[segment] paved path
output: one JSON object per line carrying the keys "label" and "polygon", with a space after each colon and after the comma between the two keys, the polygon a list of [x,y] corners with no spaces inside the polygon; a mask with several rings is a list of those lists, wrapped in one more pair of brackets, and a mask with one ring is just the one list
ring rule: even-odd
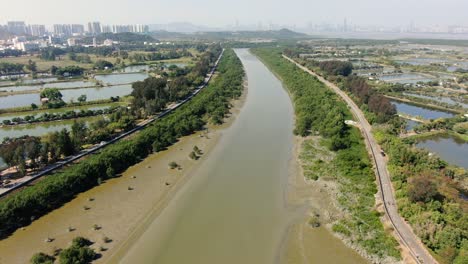
{"label": "paved path", "polygon": [[30,176],[24,177],[19,181],[6,188],[0,188],[0,198],[1,198],[15,190],[16,190],[31,183],[37,179],[46,175],[69,164],[97,151],[126,137],[144,128],[149,124],[167,115],[189,101],[204,88],[205,88],[211,79],[222,56],[224,52],[224,48],[214,65],[206,76],[203,83],[199,86],[195,88],[193,92],[185,99],[169,106],[166,110],[154,117],[143,121],[136,125],[137,126],[129,131],[123,133],[108,141],[84,150],[77,154],[67,157],[63,160],[57,162],[48,166],[40,171]]}
{"label": "paved path", "polygon": [[365,140],[366,144],[371,151],[376,169],[376,174],[378,181],[379,190],[383,203],[386,215],[393,226],[402,246],[407,248],[414,260],[418,263],[437,263],[437,262],[423,245],[418,237],[413,232],[411,228],[398,213],[393,189],[390,177],[387,168],[386,160],[381,154],[381,149],[374,138],[371,132],[371,126],[366,119],[363,113],[360,109],[348,95],[332,83],[291,59],[283,55],[284,58],[297,65],[298,67],[312,75],[325,84],[341,97],[348,105],[361,127],[361,132]]}

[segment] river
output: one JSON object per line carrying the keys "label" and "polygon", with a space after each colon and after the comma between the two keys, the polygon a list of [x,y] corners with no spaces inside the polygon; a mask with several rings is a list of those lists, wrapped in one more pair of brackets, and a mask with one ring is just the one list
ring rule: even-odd
{"label": "river", "polygon": [[[288,95],[277,78],[255,57],[246,50],[236,50],[245,67],[248,79],[248,96],[243,108],[233,125],[225,133],[211,154],[211,158],[199,167],[190,183],[185,185],[162,213],[155,219],[122,259],[121,263],[205,263],[273,263],[278,260],[282,238],[285,236],[287,227],[291,220],[291,214],[286,205],[285,198],[287,187],[289,162],[292,156],[293,138],[293,109]],[[341,248],[346,247],[338,241]],[[328,239],[332,235],[327,233]]]}
{"label": "river", "polygon": [[237,51],[245,65],[249,82],[247,100],[235,123],[226,131],[211,155],[213,158],[205,162],[196,173],[195,183],[187,184],[162,213],[149,227],[124,258],[123,263],[272,263],[287,223],[284,199],[285,186],[288,174],[288,164],[291,154],[293,139],[293,108],[286,92],[282,89],[281,84],[257,59],[244,50]]}

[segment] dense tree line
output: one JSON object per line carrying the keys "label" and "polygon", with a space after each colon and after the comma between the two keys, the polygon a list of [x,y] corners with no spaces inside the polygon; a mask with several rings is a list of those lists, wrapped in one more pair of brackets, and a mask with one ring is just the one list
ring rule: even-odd
{"label": "dense tree line", "polygon": [[0,58],[11,57],[18,57],[25,54],[26,53],[21,50],[18,50],[7,49],[0,51]]}
{"label": "dense tree line", "polygon": [[[25,136],[18,138],[6,138],[0,146],[0,155],[8,165],[17,167],[18,171],[21,175],[25,175],[27,168],[35,169],[55,162],[64,157],[69,156],[78,152],[84,144],[95,144],[112,138],[116,133],[129,130],[135,127],[135,118],[127,108],[123,107],[119,107],[109,111],[108,118],[100,118],[86,125],[84,121],[75,121],[70,130],[64,129],[57,132],[51,132],[40,138],[36,137]],[[76,117],[89,114],[92,112],[83,111],[78,113],[71,111],[63,114]],[[96,111],[104,113],[101,109]],[[50,114],[44,114],[49,118]]]}
{"label": "dense tree line", "polygon": [[240,96],[242,91],[244,74],[242,65],[232,50],[227,50],[219,66],[219,74],[210,85],[185,105],[142,131],[135,136],[127,140],[123,140],[107,147],[97,154],[88,157],[79,163],[68,167],[43,179],[34,185],[12,194],[0,201],[0,236],[6,236],[19,227],[29,224],[32,220],[54,209],[73,198],[77,194],[93,187],[103,180],[112,177],[138,162],[151,153],[162,150],[176,142],[179,137],[188,135],[203,128],[207,121],[217,123],[222,122],[223,118],[229,111],[229,100]]}
{"label": "dense tree line", "polygon": [[299,55],[306,52],[311,49],[306,47],[304,48],[299,47],[296,49],[285,49],[284,53],[299,60],[304,65],[322,73],[329,80],[338,84],[340,88],[353,94],[358,104],[365,110],[370,111],[371,115],[368,115],[369,121],[372,122],[383,123],[392,119],[396,113],[396,109],[387,98],[377,92],[378,91],[368,84],[366,79],[355,75],[351,75],[353,68],[352,62],[347,62],[335,60],[323,61],[319,62],[315,61],[300,60]]}
{"label": "dense tree line", "polygon": [[156,61],[163,60],[176,59],[184,57],[192,57],[192,54],[186,50],[176,51],[178,50],[172,49],[166,52],[162,52],[140,53],[135,53],[127,57],[131,62],[135,62]]}
{"label": "dense tree line", "polygon": [[20,73],[24,73],[24,69],[25,65],[23,64],[16,63],[0,62],[0,74],[3,75],[16,74]]}
{"label": "dense tree line", "polygon": [[365,249],[368,253],[382,257],[389,256],[399,258],[400,254],[396,248],[398,244],[390,235],[386,233],[375,208],[374,196],[377,190],[371,163],[361,136],[357,129],[346,126],[344,122],[346,118],[351,118],[351,114],[344,103],[337,96],[316,78],[298,68],[281,57],[281,50],[261,48],[253,50],[273,72],[279,75],[291,95],[294,104],[296,119],[295,133],[301,136],[315,135],[320,134],[323,138],[323,144],[336,153],[336,157],[331,162],[334,166],[332,170],[334,175],[330,175],[338,178],[343,196],[338,199],[340,203],[351,215],[336,222],[333,226],[333,230],[349,237]]}
{"label": "dense tree line", "polygon": [[370,111],[376,115],[375,120],[370,120],[371,122],[374,121],[378,123],[382,123],[390,120],[396,114],[396,110],[395,106],[391,104],[390,100],[379,93],[367,83],[366,79],[358,76],[349,76],[344,82],[342,86],[344,89],[352,93],[358,101],[356,102],[361,105],[367,105],[369,111]]}
{"label": "dense tree line", "polygon": [[52,47],[47,47],[49,48],[45,48],[41,49],[39,57],[44,60],[54,61],[58,57],[62,55],[66,54],[66,51],[63,49]]}
{"label": "dense tree line", "polygon": [[316,67],[317,66],[328,75],[336,75],[347,76],[351,74],[353,69],[353,65],[351,62],[335,60],[327,60],[325,61],[315,62]]}
{"label": "dense tree line", "polygon": [[54,75],[62,77],[74,76],[78,76],[83,75],[84,71],[85,70],[81,67],[77,66],[70,66],[60,67],[52,66],[50,70],[51,74]]}

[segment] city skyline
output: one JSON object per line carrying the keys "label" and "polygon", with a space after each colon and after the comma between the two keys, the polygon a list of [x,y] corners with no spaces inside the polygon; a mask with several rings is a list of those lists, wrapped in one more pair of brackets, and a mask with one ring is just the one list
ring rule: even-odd
{"label": "city skyline", "polygon": [[[65,1],[50,0],[38,1],[27,0],[20,3],[13,2],[9,4],[11,8],[0,10],[1,23],[8,21],[25,21],[29,24],[41,24],[50,25],[55,24],[59,21],[64,24],[85,24],[91,21],[99,21],[103,24],[166,24],[174,22],[187,22],[208,27],[222,28],[238,24],[244,25],[275,24],[302,27],[312,24],[328,23],[333,24],[341,24],[344,18],[357,25],[394,27],[414,23],[418,25],[431,26],[468,25],[468,20],[463,11],[468,9],[468,2],[460,0],[448,0],[443,2],[436,0],[394,0],[390,6],[382,1],[359,0],[351,2],[341,0],[317,1],[291,0],[286,4],[281,1],[258,0],[254,1],[240,0],[235,2],[227,1],[201,0],[196,3],[186,0],[148,2],[143,0],[123,1],[118,2],[106,0],[95,2],[88,0],[81,1],[79,5],[73,5],[73,12],[69,12],[70,4]],[[210,15],[205,13],[209,5]],[[45,10],[39,13],[33,10]],[[24,9],[25,3],[28,8]]]}

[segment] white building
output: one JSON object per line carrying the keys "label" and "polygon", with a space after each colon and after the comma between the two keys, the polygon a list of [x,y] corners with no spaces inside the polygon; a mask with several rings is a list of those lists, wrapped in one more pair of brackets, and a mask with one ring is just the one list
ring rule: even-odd
{"label": "white building", "polygon": [[67,42],[68,46],[70,46],[71,47],[76,45],[76,39],[74,38],[70,38],[66,40],[68,41]]}

